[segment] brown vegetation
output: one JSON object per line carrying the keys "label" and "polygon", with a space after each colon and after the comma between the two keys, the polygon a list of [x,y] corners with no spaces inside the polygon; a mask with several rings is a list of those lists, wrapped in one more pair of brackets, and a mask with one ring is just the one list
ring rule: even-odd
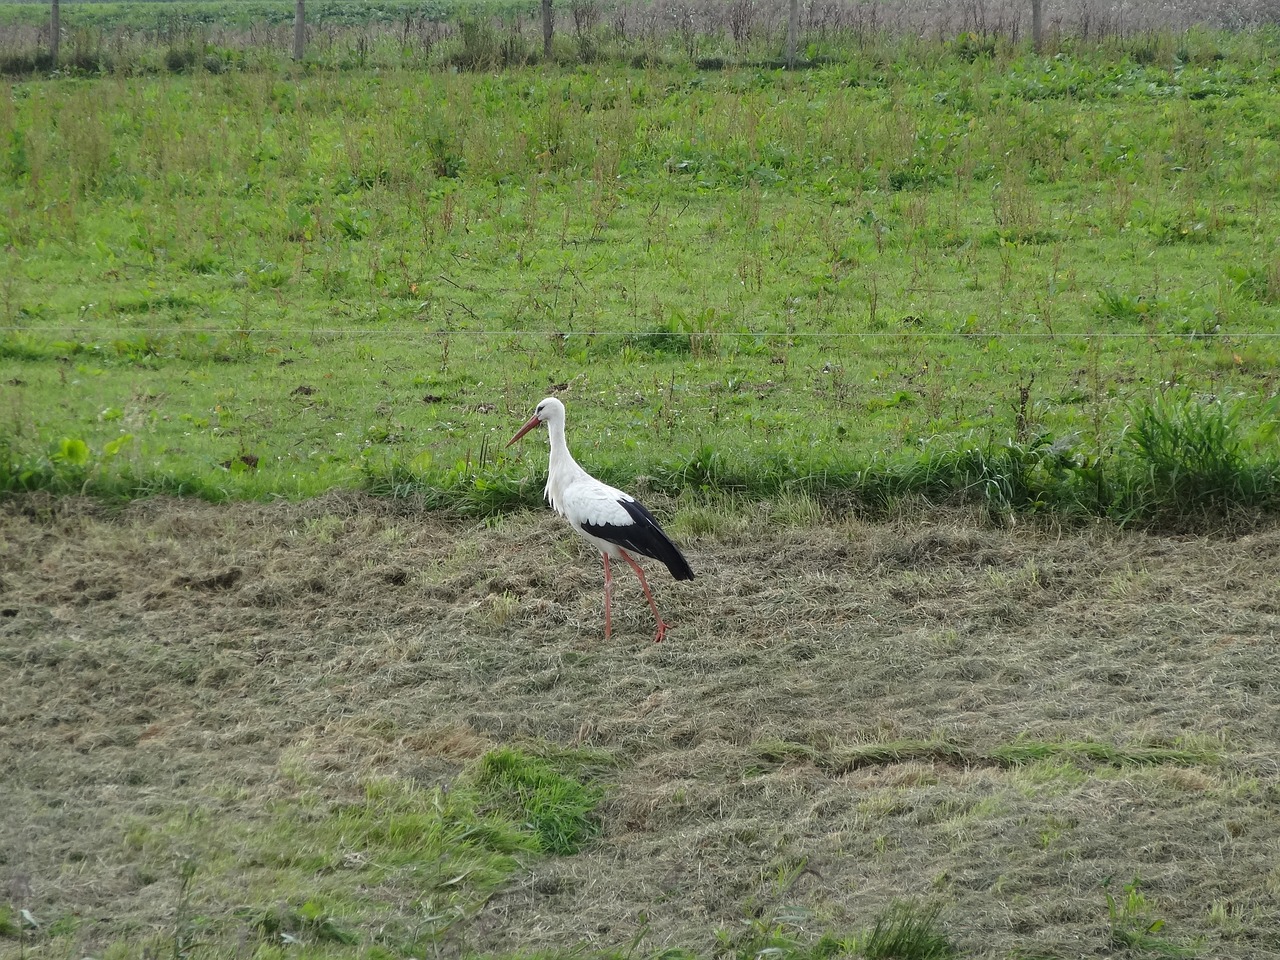
{"label": "brown vegetation", "polygon": [[[717,531],[695,538],[686,512],[659,503],[699,573],[693,584],[656,584],[675,629],[655,646],[635,582],[620,581],[613,643],[601,640],[599,563],[546,513],[505,518],[488,526],[419,512],[409,503],[337,495],[301,504],[215,506],[158,499],[116,510],[77,499],[21,498],[0,506],[0,659],[5,675],[0,728],[0,878],[13,906],[39,917],[78,916],[85,947],[172,924],[179,875],[149,865],[126,839],[137,823],[200,814],[251,823],[301,781],[337,800],[372,775],[439,784],[494,744],[592,747],[616,759],[601,841],[580,855],[536,861],[458,934],[467,946],[492,950],[575,945],[626,946],[648,914],[643,953],[674,945],[710,952],[716,926],[731,930],[785,902],[807,906],[816,928],[853,929],[898,898],[933,901],[966,956],[1112,956],[1103,881],[1138,877],[1171,942],[1204,938],[1204,956],[1259,958],[1279,951],[1280,659],[1280,532],[1236,538],[1167,538],[1098,525],[1076,530],[992,528],[951,515],[868,524],[842,516],[808,528],[766,524],[764,510],[721,516]],[[201,914],[230,918],[233,906],[209,888],[194,892]]]}

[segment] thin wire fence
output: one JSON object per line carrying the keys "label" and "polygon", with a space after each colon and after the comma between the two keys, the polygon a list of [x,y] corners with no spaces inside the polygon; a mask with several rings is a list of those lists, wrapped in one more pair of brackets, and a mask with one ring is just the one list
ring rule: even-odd
{"label": "thin wire fence", "polygon": [[899,339],[903,338],[972,340],[1013,339],[1063,340],[1070,339],[1184,340],[1280,340],[1280,331],[1185,331],[931,331],[902,330],[853,332],[766,330],[710,330],[688,331],[660,328],[623,330],[502,329],[434,329],[422,331],[390,330],[371,327],[348,328],[272,327],[107,326],[69,325],[62,326],[0,326],[0,333],[64,334],[70,332],[109,335],[128,333],[145,333],[158,335],[309,336],[337,337],[352,336],[405,340],[433,337],[666,337],[670,336],[814,339]]}

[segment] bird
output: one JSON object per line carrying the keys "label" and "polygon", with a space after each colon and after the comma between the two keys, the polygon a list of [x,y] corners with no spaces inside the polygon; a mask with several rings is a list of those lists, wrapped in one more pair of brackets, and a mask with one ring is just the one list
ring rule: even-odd
{"label": "bird", "polygon": [[557,397],[549,397],[538,403],[533,415],[507,443],[508,448],[536,427],[546,423],[550,445],[548,476],[544,494],[553,509],[567,520],[574,531],[599,550],[603,557],[605,601],[605,641],[610,639],[612,584],[610,560],[624,559],[636,573],[657,623],[656,643],[663,640],[669,626],[661,617],[643,571],[631,554],[638,554],[661,561],[677,581],[693,580],[694,574],[689,563],[646,508],[632,496],[593,477],[577,463],[569,451],[565,435],[566,407]]}

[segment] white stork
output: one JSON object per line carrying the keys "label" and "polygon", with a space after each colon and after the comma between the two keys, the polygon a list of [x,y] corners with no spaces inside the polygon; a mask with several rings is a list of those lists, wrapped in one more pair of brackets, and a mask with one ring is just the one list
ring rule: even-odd
{"label": "white stork", "polygon": [[610,638],[612,582],[609,559],[623,558],[637,574],[657,622],[656,642],[662,641],[669,626],[661,618],[643,572],[628,551],[662,561],[676,580],[692,580],[695,574],[676,546],[660,528],[651,513],[630,495],[592,477],[572,458],[565,437],[565,405],[558,399],[550,396],[538,404],[533,415],[508,443],[508,448],[536,426],[547,424],[551,451],[545,496],[555,511],[565,517],[576,532],[602,552],[605,592],[605,639]]}

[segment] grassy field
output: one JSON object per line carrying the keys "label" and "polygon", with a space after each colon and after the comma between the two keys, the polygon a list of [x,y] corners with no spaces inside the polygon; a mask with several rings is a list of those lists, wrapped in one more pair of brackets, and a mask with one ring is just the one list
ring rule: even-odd
{"label": "grassy field", "polygon": [[[308,64],[284,63],[269,25],[259,47],[214,43],[197,27],[106,60],[114,33],[93,34],[92,71],[5,83],[0,102],[0,620],[0,958],[663,958],[1262,958],[1280,956],[1277,705],[1280,304],[1280,35],[1270,31],[1055,38],[1045,57],[988,33],[943,40],[816,32],[799,72],[773,70],[774,40],[667,31],[650,44],[605,46],[607,23],[561,34],[555,63],[525,67],[505,22],[469,19],[396,50],[393,33],[336,32]],[[612,642],[602,642],[600,562],[538,505],[547,465],[541,443],[503,444],[549,392],[566,400],[573,451],[597,475],[642,494],[690,557],[697,580],[654,585],[673,630],[659,646],[635,580],[619,578]]]}
{"label": "grassy field", "polygon": [[439,956],[660,958],[1181,958],[1252,960],[1280,956],[1279,779],[1280,680],[1273,651],[1280,626],[1280,539],[1274,531],[1242,537],[1167,538],[1102,524],[1073,532],[1027,524],[1000,531],[972,516],[911,510],[880,524],[817,514],[800,502],[713,517],[656,500],[699,575],[691,584],[653,579],[672,631],[661,645],[635,579],[619,580],[612,642],[602,641],[600,561],[543,511],[478,525],[401,500],[336,494],[289,505],[154,499],[121,508],[75,498],[23,497],[0,506],[0,663],[9,679],[0,706],[0,957],[395,958]]}
{"label": "grassy field", "polygon": [[579,453],[611,479],[648,475],[661,490],[847,490],[872,503],[912,491],[1123,517],[1274,505],[1279,487],[1274,443],[1280,255],[1276,240],[1278,95],[1272,34],[1200,35],[1036,56],[917,41],[889,42],[847,62],[802,72],[611,67],[470,73],[241,71],[13,84],[0,104],[0,220],[4,486],[129,493],[173,490],[211,497],[308,496],[333,488],[445,490],[447,503],[485,511],[533,501],[537,469],[499,456],[500,442],[549,390],[563,393]]}

